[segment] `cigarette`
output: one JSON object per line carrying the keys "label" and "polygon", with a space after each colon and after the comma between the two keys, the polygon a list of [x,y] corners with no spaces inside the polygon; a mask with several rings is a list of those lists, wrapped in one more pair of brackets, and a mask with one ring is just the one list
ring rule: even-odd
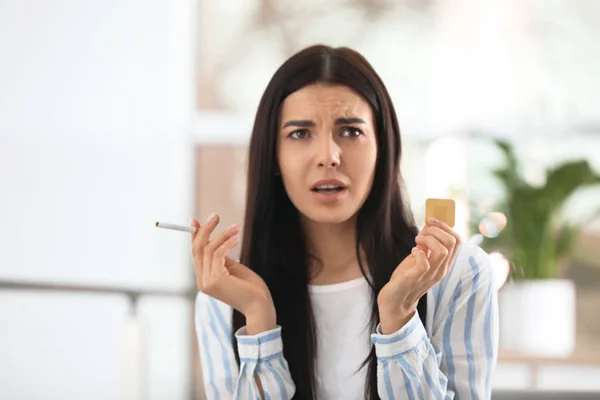
{"label": "cigarette", "polygon": [[158,228],[168,229],[186,232],[193,233],[197,232],[195,227],[180,225],[156,221],[155,226]]}

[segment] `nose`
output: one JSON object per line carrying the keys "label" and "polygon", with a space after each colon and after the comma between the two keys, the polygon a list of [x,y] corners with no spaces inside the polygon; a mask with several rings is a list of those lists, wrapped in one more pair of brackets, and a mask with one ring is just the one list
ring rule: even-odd
{"label": "nose", "polygon": [[337,168],[340,164],[340,160],[341,150],[337,143],[333,139],[329,134],[323,140],[319,141],[318,158],[317,157],[318,162],[317,164],[319,168]]}

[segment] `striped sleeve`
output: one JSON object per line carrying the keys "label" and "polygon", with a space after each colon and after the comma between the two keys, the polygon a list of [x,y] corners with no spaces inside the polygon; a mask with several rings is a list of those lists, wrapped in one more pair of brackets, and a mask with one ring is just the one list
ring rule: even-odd
{"label": "striped sleeve", "polygon": [[273,330],[250,336],[245,334],[245,326],[236,332],[240,362],[240,368],[241,372],[238,377],[234,399],[260,399],[261,397],[255,380],[255,376],[259,379],[263,390],[264,400],[284,400],[291,399],[295,392],[295,386],[291,378],[288,365],[283,356],[283,345],[281,335],[281,326]]}
{"label": "striped sleeve", "polygon": [[380,335],[379,325],[372,337],[378,361],[378,391],[381,399],[491,399],[491,381],[497,360],[498,338],[498,321],[497,296],[493,281],[493,275],[487,254],[477,246],[463,245],[448,275],[432,290],[433,295],[427,298],[435,300],[428,303],[428,312],[434,312],[431,333],[426,330],[417,314],[400,330],[390,335]]}
{"label": "striped sleeve", "polygon": [[206,399],[211,400],[228,400],[232,399],[235,387],[235,383],[239,373],[231,342],[231,308],[225,304],[198,291],[195,310],[195,324]]}
{"label": "striped sleeve", "polygon": [[[281,327],[255,335],[245,335],[245,326],[236,333],[240,358],[240,367],[237,365],[231,342],[231,308],[218,300],[199,292],[196,299],[195,321],[206,400],[254,400],[258,399],[271,400],[282,400],[291,399],[295,392],[295,387],[286,361],[283,357],[283,345],[281,337]],[[264,395],[261,397],[255,377],[260,380]]]}

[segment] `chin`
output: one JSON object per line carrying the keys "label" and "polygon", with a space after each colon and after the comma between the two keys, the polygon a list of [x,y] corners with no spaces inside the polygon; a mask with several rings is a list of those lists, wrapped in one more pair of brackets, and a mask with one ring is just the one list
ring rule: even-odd
{"label": "chin", "polygon": [[341,224],[346,222],[355,217],[358,210],[358,208],[352,207],[320,207],[304,207],[304,209],[299,209],[304,218],[305,218],[316,223],[327,224]]}

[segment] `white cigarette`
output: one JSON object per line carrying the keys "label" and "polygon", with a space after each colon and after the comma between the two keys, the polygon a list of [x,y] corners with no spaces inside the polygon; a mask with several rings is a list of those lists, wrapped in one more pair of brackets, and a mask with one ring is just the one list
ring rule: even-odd
{"label": "white cigarette", "polygon": [[174,230],[192,233],[196,233],[196,229],[195,227],[187,226],[180,225],[156,221],[155,225],[157,228],[161,228]]}

